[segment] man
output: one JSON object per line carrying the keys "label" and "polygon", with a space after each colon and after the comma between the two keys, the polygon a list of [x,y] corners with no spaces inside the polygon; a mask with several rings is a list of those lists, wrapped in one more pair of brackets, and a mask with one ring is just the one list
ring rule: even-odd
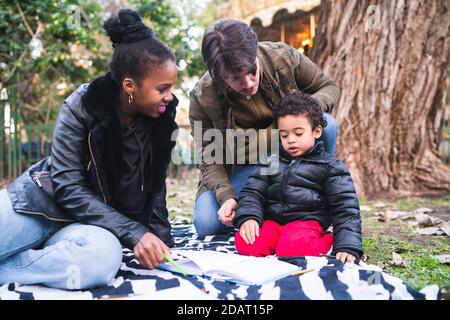
{"label": "man", "polygon": [[[225,129],[264,130],[269,133],[272,126],[273,111],[284,96],[292,91],[299,90],[310,94],[317,99],[325,115],[328,124],[320,140],[324,142],[327,153],[334,154],[338,130],[335,119],[329,114],[340,97],[340,92],[333,80],[326,75],[308,58],[284,43],[258,42],[256,35],[250,27],[244,23],[236,20],[229,19],[219,21],[205,31],[202,43],[202,55],[208,71],[198,82],[191,93],[189,114],[194,137],[198,146],[205,152],[207,146],[218,142],[196,136],[195,131],[200,123],[203,134],[210,129],[219,130],[225,138]],[[254,169],[256,163],[247,162],[242,164],[234,159],[233,163],[202,161],[200,165],[201,175],[194,211],[194,224],[199,236],[211,235],[231,230],[239,192]],[[260,145],[261,141],[266,136],[257,134],[254,141],[248,141],[243,150],[234,150],[235,154],[245,153],[247,161],[250,157],[250,149],[256,144]],[[224,138],[221,150],[225,153],[228,141]]]}

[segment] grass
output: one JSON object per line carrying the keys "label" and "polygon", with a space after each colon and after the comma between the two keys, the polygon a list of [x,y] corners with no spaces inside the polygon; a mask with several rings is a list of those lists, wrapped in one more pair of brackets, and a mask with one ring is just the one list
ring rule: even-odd
{"label": "grass", "polygon": [[[416,289],[422,289],[425,285],[436,284],[441,288],[445,287],[448,289],[450,285],[450,266],[439,263],[439,261],[432,256],[446,253],[450,253],[450,244],[446,241],[442,241],[436,240],[428,245],[420,244],[400,239],[391,235],[375,235],[363,239],[363,248],[369,264],[377,264],[382,261],[385,265],[384,271],[394,276],[401,278],[412,287]],[[406,266],[396,266],[392,261],[392,252],[398,253],[406,263]]]}
{"label": "grass", "polygon": [[194,206],[197,189],[198,176],[196,170],[191,172],[187,172],[183,178],[179,179],[168,179],[167,184],[167,195],[166,200],[167,206],[169,213],[169,219],[172,220],[177,217],[181,217],[185,219],[187,223],[192,223]]}
{"label": "grass", "polygon": [[429,207],[442,208],[449,207],[450,209],[450,197],[446,197],[444,198],[430,199],[410,198],[400,199],[395,202],[397,208],[402,211],[410,211],[416,209],[420,207]]}
{"label": "grass", "polygon": [[362,196],[360,197],[359,198],[359,204],[361,205],[365,205],[367,204],[367,200],[366,197]]}

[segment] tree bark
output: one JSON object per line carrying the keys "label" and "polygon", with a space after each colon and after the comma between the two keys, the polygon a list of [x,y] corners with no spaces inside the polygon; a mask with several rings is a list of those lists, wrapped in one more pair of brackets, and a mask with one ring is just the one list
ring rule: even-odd
{"label": "tree bark", "polygon": [[427,1],[413,0],[409,1],[373,0],[322,0],[312,55],[313,60],[335,79],[342,92],[342,97],[333,112],[341,128],[337,144],[337,157],[343,160],[350,169],[359,194],[369,196],[384,194],[399,196],[450,193],[450,166],[443,164],[440,158],[439,147],[445,114],[445,91],[447,72],[450,61],[450,2],[446,0]]}

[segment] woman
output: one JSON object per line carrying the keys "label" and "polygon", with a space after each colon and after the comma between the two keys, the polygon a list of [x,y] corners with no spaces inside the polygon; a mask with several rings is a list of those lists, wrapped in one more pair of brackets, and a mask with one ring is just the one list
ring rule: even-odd
{"label": "woman", "polygon": [[[217,22],[205,31],[202,43],[202,55],[208,71],[198,82],[191,94],[189,115],[197,145],[203,148],[207,160],[200,164],[201,176],[194,211],[194,224],[199,235],[204,236],[229,231],[235,214],[239,192],[252,173],[256,164],[246,160],[255,158],[251,151],[257,151],[255,147],[264,144],[264,135],[254,135],[258,139],[249,141],[245,148],[234,150],[234,154],[245,154],[246,159],[234,159],[233,163],[216,163],[207,157],[212,144],[225,151],[225,145],[217,146],[217,141],[209,139],[197,139],[195,132],[204,132],[210,129],[220,130],[225,138],[225,129],[259,130],[267,133],[269,138],[273,120],[273,111],[284,96],[296,90],[307,92],[317,99],[328,123],[320,140],[324,142],[325,150],[334,155],[338,129],[336,121],[330,114],[333,107],[339,100],[340,92],[334,81],[323,72],[308,58],[293,48],[284,43],[258,42],[257,36],[248,25],[238,20],[228,19]],[[197,124],[201,124],[201,130],[195,130]],[[223,155],[218,149],[214,148],[216,154]]]}
{"label": "woman", "polygon": [[108,284],[114,277],[122,262],[122,245],[132,249],[139,263],[148,268],[157,267],[173,243],[165,200],[165,173],[174,144],[169,137],[177,127],[174,120],[177,101],[170,91],[177,78],[175,58],[171,50],[160,40],[154,37],[151,29],[144,25],[136,11],[125,9],[105,22],[104,27],[113,43],[114,51],[110,65],[110,72],[80,87],[65,100],[55,124],[51,156],[35,164],[0,193],[0,284],[15,282],[26,284],[38,283],[52,287],[66,289],[84,289]]}

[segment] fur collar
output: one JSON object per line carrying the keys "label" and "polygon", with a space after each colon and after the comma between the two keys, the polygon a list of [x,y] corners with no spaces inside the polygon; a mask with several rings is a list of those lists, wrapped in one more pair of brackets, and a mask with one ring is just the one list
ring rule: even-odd
{"label": "fur collar", "polygon": [[[97,168],[98,175],[108,202],[106,203],[113,204],[115,196],[115,188],[118,184],[119,178],[118,174],[121,163],[122,155],[122,127],[120,119],[120,111],[117,101],[119,92],[119,88],[109,72],[103,76],[97,78],[91,82],[82,98],[82,105],[91,116],[91,120],[88,125],[91,135],[92,151]],[[146,177],[146,180],[151,178],[152,189],[156,192],[161,189],[165,181],[167,167],[170,160],[171,150],[175,145],[175,141],[171,141],[171,135],[178,127],[175,122],[176,108],[179,100],[174,96],[173,100],[168,106],[166,112],[159,117],[151,120],[151,144],[153,157],[151,163],[151,177]]]}

